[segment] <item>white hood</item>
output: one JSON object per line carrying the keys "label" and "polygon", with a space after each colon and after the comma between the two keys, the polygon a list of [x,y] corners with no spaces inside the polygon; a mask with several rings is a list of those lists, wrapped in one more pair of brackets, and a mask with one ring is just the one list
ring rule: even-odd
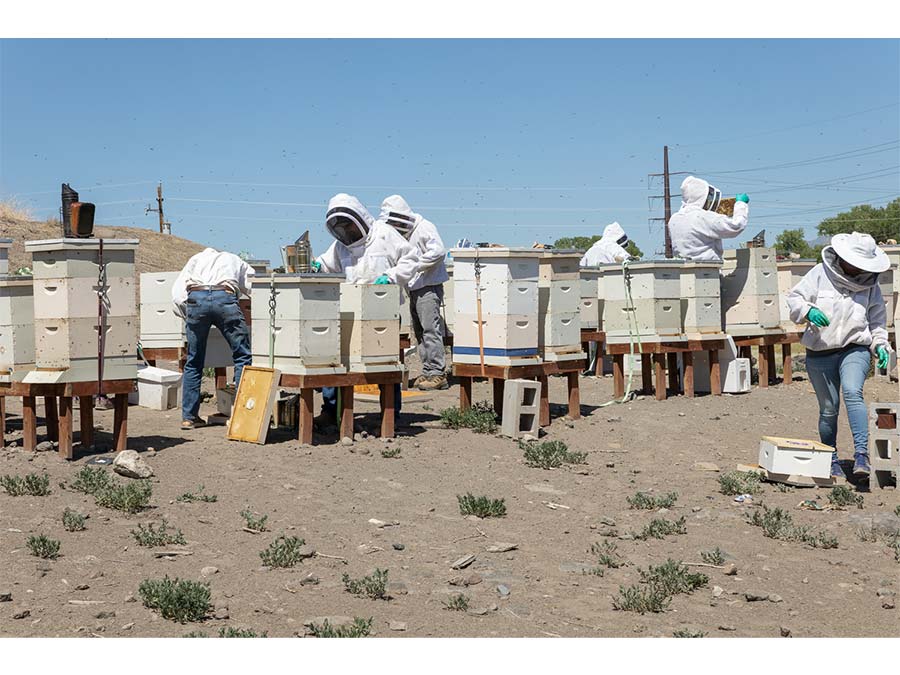
{"label": "white hood", "polygon": [[[603,232],[602,239],[604,241],[615,244],[624,245],[627,241],[627,236],[623,228],[620,226],[618,222],[614,222],[608,225],[607,225]],[[623,238],[624,236],[624,241],[619,241]]]}
{"label": "white hood", "polygon": [[[618,263],[631,257],[624,248],[622,244],[627,243],[627,235],[617,221],[605,226],[601,239],[593,244],[579,262],[582,267],[593,267],[598,265]],[[620,245],[622,238],[626,239]]]}
{"label": "white hood", "polygon": [[714,211],[718,208],[718,204],[721,197],[721,192],[716,188],[703,179],[692,176],[688,176],[682,183],[681,187],[683,204],[682,206],[696,206],[702,209]]}
{"label": "white hood", "polygon": [[358,241],[351,244],[350,249],[364,244],[374,224],[374,218],[356,197],[342,192],[332,197],[329,201],[326,213],[326,227],[330,234],[338,241],[342,241],[335,233],[333,226],[339,216],[347,218],[355,224],[362,236]]}
{"label": "white hood", "polygon": [[418,214],[413,212],[404,198],[399,195],[391,195],[382,202],[379,219],[384,221],[395,229],[408,240],[419,222],[423,218]]}
{"label": "white hood", "polygon": [[740,235],[747,226],[749,219],[749,205],[741,200],[735,203],[733,217],[715,212],[721,193],[705,180],[690,175],[682,183],[682,205],[679,211],[671,216],[668,225],[675,256],[695,261],[721,262],[723,253],[723,239],[734,238]]}

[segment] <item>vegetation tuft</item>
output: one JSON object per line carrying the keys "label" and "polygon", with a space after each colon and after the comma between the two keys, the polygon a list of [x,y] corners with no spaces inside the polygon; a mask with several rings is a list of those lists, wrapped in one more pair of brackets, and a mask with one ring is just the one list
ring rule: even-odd
{"label": "vegetation tuft", "polygon": [[655,497],[649,494],[638,491],[635,495],[626,499],[631,509],[656,510],[654,509],[664,508],[669,509],[673,507],[679,495],[675,492],[671,492],[664,495]]}
{"label": "vegetation tuft", "polygon": [[342,581],[347,591],[354,595],[362,597],[367,597],[371,599],[380,599],[389,600],[390,596],[387,593],[387,588],[388,570],[384,569],[376,568],[372,574],[363,577],[359,579],[351,579],[347,573],[343,574]]}
{"label": "vegetation tuft", "polygon": [[167,521],[164,517],[157,529],[152,522],[146,528],[139,523],[136,530],[131,530],[131,533],[140,546],[149,547],[165,546],[174,544],[185,545],[186,541],[181,530],[179,529],[170,528]]}
{"label": "vegetation tuft", "polygon": [[381,456],[384,458],[399,458],[401,453],[401,448],[395,444],[394,446],[387,448],[381,450]]}
{"label": "vegetation tuft", "polygon": [[680,629],[673,632],[673,637],[678,638],[702,638],[707,636],[707,633],[702,631],[696,631],[688,629]]}
{"label": "vegetation tuft", "polygon": [[637,584],[627,587],[620,586],[619,593],[613,600],[613,606],[616,610],[637,612],[641,614],[665,612],[671,602],[672,596],[668,595],[661,589],[655,586]]}
{"label": "vegetation tuft", "polygon": [[761,479],[756,473],[748,472],[730,471],[719,476],[720,492],[725,495],[758,494],[761,489]]}
{"label": "vegetation tuft", "polygon": [[725,554],[718,546],[714,549],[700,552],[701,560],[707,564],[718,565],[723,565],[725,562]]}
{"label": "vegetation tuft", "polygon": [[210,587],[208,583],[177,579],[172,579],[167,576],[162,579],[146,579],[140,583],[138,591],[145,607],[155,610],[164,618],[181,623],[203,620],[212,608],[210,600]]}
{"label": "vegetation tuft", "polygon": [[17,475],[13,476],[7,475],[0,477],[0,484],[10,496],[20,496],[24,495],[35,496],[46,496],[51,493],[50,486],[50,477],[46,474],[39,474],[29,473],[24,478]]}
{"label": "vegetation tuft", "polygon": [[305,544],[305,540],[294,536],[289,537],[282,535],[277,538],[264,550],[259,553],[261,559],[264,565],[271,568],[288,568],[292,567],[302,560],[304,556],[301,549]]}
{"label": "vegetation tuft", "polygon": [[148,508],[152,492],[152,487],[149,481],[140,480],[125,484],[113,483],[95,495],[97,505],[133,514]]}
{"label": "vegetation tuft", "polygon": [[69,486],[74,490],[97,497],[99,493],[112,486],[114,483],[109,474],[102,468],[84,467],[75,474],[75,481]]}
{"label": "vegetation tuft", "polygon": [[864,503],[864,497],[846,486],[842,485],[833,487],[828,497],[829,501],[833,508],[844,509],[854,506],[862,510]]}
{"label": "vegetation tuft", "polygon": [[505,499],[494,499],[483,496],[475,497],[471,492],[464,495],[457,495],[458,503],[461,515],[465,516],[474,515],[480,518],[497,517],[501,517],[506,515],[506,510]]}
{"label": "vegetation tuft", "polygon": [[449,610],[458,611],[468,611],[470,598],[466,595],[460,593],[452,595],[446,600],[443,601],[444,608]]}
{"label": "vegetation tuft", "polygon": [[72,532],[85,530],[86,516],[69,508],[66,508],[63,513],[62,518],[63,525],[66,530]]}
{"label": "vegetation tuft", "polygon": [[309,626],[310,631],[314,637],[321,638],[361,638],[366,637],[370,634],[373,621],[371,617],[366,620],[356,617],[352,623],[338,626],[332,626],[327,619],[321,625],[312,623]]}
{"label": "vegetation tuft", "polygon": [[639,532],[633,534],[634,538],[638,540],[657,539],[664,539],[666,536],[676,534],[686,534],[686,518],[683,516],[676,521],[671,521],[661,518],[655,518]]}
{"label": "vegetation tuft", "polygon": [[244,519],[246,528],[255,532],[262,532],[266,531],[266,524],[268,516],[265,514],[258,516],[247,507],[240,514]]}
{"label": "vegetation tuft", "polygon": [[536,441],[518,442],[519,448],[523,451],[526,465],[533,468],[550,469],[557,468],[567,464],[586,464],[587,453],[569,451],[568,447],[564,442],[557,440],[540,442]]}
{"label": "vegetation tuft", "polygon": [[607,540],[605,541],[592,544],[590,551],[593,555],[597,556],[597,566],[588,572],[602,577],[606,568],[615,569],[623,566],[626,562],[617,551],[617,543]]}
{"label": "vegetation tuft", "polygon": [[217,502],[217,495],[212,495],[204,494],[204,485],[201,484],[195,492],[187,492],[177,497],[176,501],[181,502],[193,503],[194,502],[205,502],[212,503]]}
{"label": "vegetation tuft", "polygon": [[26,544],[32,555],[38,557],[45,559],[55,559],[59,556],[60,546],[60,541],[49,538],[43,534],[28,537]]}
{"label": "vegetation tuft", "polygon": [[620,587],[619,594],[613,600],[614,609],[642,613],[657,613],[665,611],[675,595],[692,593],[695,589],[708,584],[708,577],[703,574],[689,572],[688,568],[681,563],[668,558],[664,564],[655,567],[650,565],[647,570],[639,570],[641,583],[627,587]]}
{"label": "vegetation tuft", "polygon": [[471,429],[476,433],[492,434],[497,430],[497,416],[491,403],[484,401],[476,403],[466,410],[455,407],[442,410],[439,417],[445,428],[456,429],[467,428]]}
{"label": "vegetation tuft", "polygon": [[222,627],[219,632],[219,638],[267,638],[267,632],[257,633],[251,629],[242,629],[231,627]]}
{"label": "vegetation tuft", "polygon": [[807,527],[794,525],[790,514],[779,508],[771,509],[764,505],[761,510],[755,511],[750,520],[750,524],[760,527],[765,537],[787,541],[799,541],[815,548],[830,549],[838,547],[838,540],[834,536],[822,531],[814,531]]}

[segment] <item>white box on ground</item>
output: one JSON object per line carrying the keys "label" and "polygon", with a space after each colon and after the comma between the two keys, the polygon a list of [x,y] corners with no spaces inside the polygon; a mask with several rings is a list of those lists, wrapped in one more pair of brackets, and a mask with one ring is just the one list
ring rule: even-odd
{"label": "white box on ground", "polygon": [[829,478],[833,448],[816,441],[783,438],[779,437],[765,436],[760,440],[758,465],[774,474],[803,476],[814,478]]}
{"label": "white box on ground", "polygon": [[218,413],[230,418],[236,395],[236,388],[232,385],[222,388],[216,389],[216,401]]}
{"label": "white box on ground", "polygon": [[177,407],[182,376],[180,372],[168,370],[150,366],[145,366],[137,369],[137,402],[139,406],[155,410],[167,410]]}

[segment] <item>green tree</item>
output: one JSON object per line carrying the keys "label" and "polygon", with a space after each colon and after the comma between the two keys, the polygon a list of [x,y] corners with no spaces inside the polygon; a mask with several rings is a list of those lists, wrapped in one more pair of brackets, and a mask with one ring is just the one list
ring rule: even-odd
{"label": "green tree", "polygon": [[642,258],[643,254],[642,250],[631,240],[629,239],[624,248],[632,257],[637,258]]}
{"label": "green tree", "polygon": [[832,236],[839,233],[849,233],[855,231],[869,234],[878,242],[882,242],[888,239],[900,239],[900,197],[883,207],[876,207],[869,205],[860,205],[822,221],[818,227],[818,234]]}
{"label": "green tree", "polygon": [[804,238],[804,233],[802,228],[785,230],[777,236],[775,244],[777,255],[786,257],[793,252],[803,258],[813,257],[813,249]]}

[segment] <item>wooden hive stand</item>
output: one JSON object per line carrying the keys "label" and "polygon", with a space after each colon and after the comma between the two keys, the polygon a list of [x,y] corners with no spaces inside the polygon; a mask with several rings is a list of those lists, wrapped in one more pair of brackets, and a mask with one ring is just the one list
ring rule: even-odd
{"label": "wooden hive stand", "polygon": [[680,392],[678,363],[677,358],[681,353],[684,365],[683,392],[686,397],[694,398],[694,372],[693,353],[705,351],[709,354],[711,394],[721,396],[721,377],[718,352],[725,347],[725,338],[722,339],[692,339],[665,341],[649,341],[641,340],[640,346],[627,343],[606,344],[606,351],[613,356],[614,378],[614,396],[619,399],[625,395],[624,359],[626,354],[641,354],[642,388],[644,392],[650,393],[654,387],[653,369],[655,369],[655,394],[657,400],[665,400],[667,396],[666,373],[668,369],[668,388],[676,392]]}
{"label": "wooden hive stand", "polygon": [[603,374],[603,359],[605,355],[605,332],[593,329],[589,329],[581,328],[581,340],[583,351],[589,355],[589,344],[593,342],[597,344],[597,353],[595,363],[595,376],[600,378]]}
{"label": "wooden hive stand", "polygon": [[739,353],[739,357],[751,359],[753,346],[758,348],[759,387],[766,388],[775,381],[776,373],[775,362],[775,352],[777,345],[781,347],[783,375],[783,384],[790,384],[793,378],[792,361],[792,346],[800,342],[804,330],[785,330],[756,335],[732,336]]}
{"label": "wooden hive stand", "polygon": [[504,384],[506,379],[528,379],[541,381],[540,419],[539,424],[543,427],[551,425],[548,384],[550,375],[563,375],[567,376],[568,398],[568,415],[570,419],[580,419],[580,402],[579,377],[586,365],[585,359],[569,361],[547,362],[533,365],[513,366],[485,365],[483,373],[480,364],[453,363],[453,375],[460,380],[460,408],[466,410],[472,406],[472,386],[475,378],[485,377],[493,381],[493,405],[497,416],[502,415]]}

